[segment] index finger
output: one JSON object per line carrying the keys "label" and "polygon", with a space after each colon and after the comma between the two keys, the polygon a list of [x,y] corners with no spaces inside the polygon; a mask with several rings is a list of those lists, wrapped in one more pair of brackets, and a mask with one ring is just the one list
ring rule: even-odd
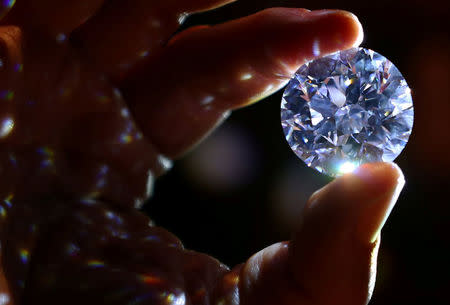
{"label": "index finger", "polygon": [[[159,57],[154,58],[141,70],[123,84],[124,94],[138,124],[150,140],[165,154],[172,157],[179,155],[200,139],[223,118],[223,114],[229,110],[239,108],[261,99],[281,88],[297,68],[306,61],[318,55],[317,45],[322,55],[351,47],[361,42],[362,34],[361,26],[355,16],[346,12],[329,10],[310,12],[305,10],[282,8],[272,8],[253,15],[215,26],[189,29],[174,38]],[[169,129],[172,136],[166,136]]]}

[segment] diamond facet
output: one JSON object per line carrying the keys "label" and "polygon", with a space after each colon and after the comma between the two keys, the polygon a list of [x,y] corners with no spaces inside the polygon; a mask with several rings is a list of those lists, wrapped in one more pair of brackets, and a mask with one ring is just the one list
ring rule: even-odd
{"label": "diamond facet", "polygon": [[288,143],[297,156],[309,166],[330,176],[337,176],[352,170],[362,163],[394,160],[404,148],[411,133],[413,122],[413,107],[410,89],[398,69],[383,56],[371,50],[360,48],[353,48],[311,61],[300,67],[288,84],[282,98],[281,109],[282,127]]}

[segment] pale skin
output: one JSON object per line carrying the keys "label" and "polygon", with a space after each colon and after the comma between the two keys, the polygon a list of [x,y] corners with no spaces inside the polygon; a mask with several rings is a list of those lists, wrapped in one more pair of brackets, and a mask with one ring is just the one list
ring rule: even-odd
{"label": "pale skin", "polygon": [[387,162],[365,165],[339,178],[312,195],[299,219],[292,240],[275,244],[255,254],[240,265],[230,269],[210,256],[184,249],[177,237],[151,223],[137,208],[150,196],[154,179],[169,169],[171,160],[181,156],[221,122],[231,111],[262,99],[282,87],[288,78],[301,64],[315,57],[313,45],[319,45],[321,55],[359,45],[363,37],[360,22],[350,13],[334,10],[310,11],[303,9],[272,8],[254,15],[215,26],[194,27],[172,37],[185,14],[209,10],[232,2],[224,0],[158,1],[71,0],[18,1],[13,7],[2,7],[0,27],[0,143],[1,147],[0,226],[0,297],[9,304],[113,304],[328,305],[364,305],[369,301],[375,282],[376,260],[381,230],[404,184],[403,174],[396,165]]}

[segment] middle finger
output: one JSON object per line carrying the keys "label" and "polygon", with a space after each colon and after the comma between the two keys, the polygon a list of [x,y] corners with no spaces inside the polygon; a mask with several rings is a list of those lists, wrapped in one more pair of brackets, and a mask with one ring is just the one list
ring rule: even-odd
{"label": "middle finger", "polygon": [[158,1],[138,0],[130,1],[110,0],[103,7],[98,14],[79,29],[74,35],[76,40],[80,43],[90,59],[113,80],[121,80],[130,69],[148,56],[158,51],[181,24],[188,14],[208,10],[234,1],[236,0],[222,0]]}

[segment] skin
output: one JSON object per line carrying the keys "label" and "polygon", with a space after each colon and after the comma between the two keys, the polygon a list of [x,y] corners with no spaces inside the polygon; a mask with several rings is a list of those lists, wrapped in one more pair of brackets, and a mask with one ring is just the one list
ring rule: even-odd
{"label": "skin", "polygon": [[254,15],[215,26],[199,26],[173,36],[184,15],[218,7],[232,1],[216,0],[164,1],[164,6],[141,0],[131,2],[96,0],[92,1],[18,0],[14,6],[0,6],[0,100],[1,144],[0,225],[0,300],[9,305],[45,303],[50,304],[241,304],[361,305],[368,303],[374,284],[380,231],[394,204],[404,183],[403,175],[396,165],[388,163],[365,164],[353,173],[342,176],[312,195],[300,219],[291,241],[275,244],[257,253],[242,264],[231,269],[209,256],[185,249],[174,235],[156,226],[137,209],[151,194],[154,179],[170,168],[171,160],[180,156],[204,137],[233,110],[257,101],[281,88],[289,77],[302,63],[313,58],[313,44],[319,44],[321,55],[358,45],[362,39],[362,29],[356,17],[344,11],[275,8],[262,11]]}

